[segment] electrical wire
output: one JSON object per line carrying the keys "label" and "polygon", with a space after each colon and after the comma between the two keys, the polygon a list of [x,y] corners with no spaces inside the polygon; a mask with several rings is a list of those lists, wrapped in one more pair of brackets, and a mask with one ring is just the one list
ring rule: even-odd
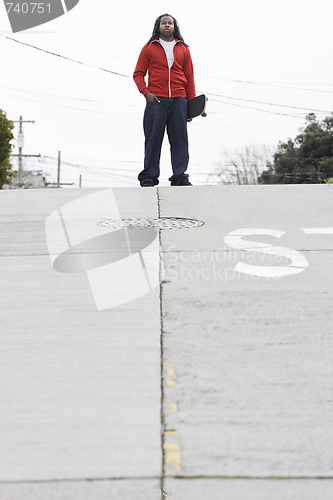
{"label": "electrical wire", "polygon": [[213,101],[228,105],[242,108],[255,110],[261,112],[269,114],[272,114],[280,116],[284,116],[294,118],[299,120],[300,117],[296,115],[285,113],[276,112],[268,110],[265,110],[251,106],[247,106],[239,104],[226,102],[219,99],[211,99],[209,100]]}
{"label": "electrical wire", "polygon": [[308,111],[324,113],[330,113],[333,111],[322,110],[305,107],[294,106],[290,105],[278,104],[267,102],[260,101],[241,98],[237,97],[233,97],[219,94],[215,94],[206,92],[206,95],[210,96],[209,95],[226,99],[248,102],[258,104],[266,105],[276,107],[280,107],[305,111]]}
{"label": "electrical wire", "polygon": [[[115,75],[127,78],[129,78],[129,75],[113,71],[108,69],[93,65],[53,52],[41,48],[18,40],[14,38],[1,34],[0,35],[4,38],[51,55],[85,66],[106,72]],[[233,100],[266,105],[276,107],[282,107],[292,109],[297,109],[307,111],[325,113],[331,113],[331,111],[327,111],[304,107],[299,107],[287,105],[264,102],[242,98],[210,93],[206,92],[207,95]],[[297,116],[285,113],[271,112],[270,111],[257,108],[252,108],[247,106],[235,105],[235,106],[247,108],[262,112],[291,117],[298,118]],[[63,107],[68,107],[71,109],[77,109],[102,114],[103,112],[71,107],[64,105],[60,105]],[[259,82],[254,82],[238,80],[230,80],[236,82],[249,83],[259,85]],[[221,103],[228,104],[220,100]]]}
{"label": "electrical wire", "polygon": [[[295,86],[291,84],[282,84],[266,82],[261,82],[251,81],[247,80],[233,79],[222,77],[208,76],[208,78],[231,82],[235,83],[248,84],[252,85],[270,87],[304,91],[317,93],[333,93],[333,90],[327,90],[313,89]],[[311,85],[326,86],[333,86],[333,84],[323,83],[316,84],[312,83]],[[294,85],[310,85],[306,84],[298,83]],[[203,75],[206,77],[208,75]]]}
{"label": "electrical wire", "polygon": [[77,64],[95,69],[112,74],[118,76],[129,78],[129,75],[121,73],[105,68],[89,64],[85,62],[65,56],[33,45],[23,42],[11,37],[1,34],[0,35],[4,38],[25,46],[29,47],[42,52],[68,61],[73,62]]}
{"label": "electrical wire", "polygon": [[[86,98],[79,97],[75,96],[66,96],[57,94],[52,94],[44,92],[37,91],[25,89],[16,88],[12,87],[0,86],[0,89],[3,89],[18,92],[26,93],[35,95],[39,95],[56,99],[64,99],[92,104],[98,104],[104,106],[110,106],[114,109],[115,103]],[[131,104],[122,103],[118,103],[122,108],[126,107],[128,108],[141,109],[141,107]],[[7,96],[9,94],[3,94]],[[38,102],[37,100],[33,102]]]}
{"label": "electrical wire", "polygon": [[[88,172],[104,177],[113,177],[127,180],[130,176],[131,175],[123,175],[115,173],[107,173],[100,172],[101,168],[95,168],[90,166],[80,165],[74,163],[68,162],[61,160],[61,165],[65,165]],[[54,157],[43,155],[42,158],[52,159],[50,160],[58,161],[58,159]],[[112,169],[112,172],[115,170],[116,169]],[[127,172],[130,174],[130,171]],[[105,170],[107,169],[102,169]]]}
{"label": "electrical wire", "polygon": [[[61,160],[61,164],[77,168],[94,168],[96,171],[101,170],[107,170],[107,167],[93,167],[88,165],[84,165],[78,164],[72,162]],[[118,163],[116,164],[122,163],[126,164],[130,163],[134,164],[138,164],[143,163],[139,161],[123,160],[107,160],[108,163]],[[59,158],[49,156],[47,155],[42,155],[42,158],[45,158],[53,160],[57,162]],[[124,169],[118,169],[112,168],[113,171],[120,171],[124,172]],[[136,170],[127,170],[126,168],[126,172],[136,172]]]}

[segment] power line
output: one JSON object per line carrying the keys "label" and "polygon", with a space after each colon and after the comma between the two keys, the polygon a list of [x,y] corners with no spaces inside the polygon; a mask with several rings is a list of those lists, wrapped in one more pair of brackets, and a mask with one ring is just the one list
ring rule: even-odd
{"label": "power line", "polygon": [[[129,75],[117,72],[101,67],[91,65],[82,61],[58,54],[24,42],[22,42],[16,39],[0,34],[4,38],[13,41],[17,43],[40,51],[66,60],[72,62],[112,74],[124,77],[129,79]],[[327,111],[310,108],[299,107],[287,105],[270,103],[247,99],[210,93],[206,92],[207,96],[208,95],[219,97],[226,99],[234,100],[266,105],[276,107],[282,107],[292,109],[297,109],[305,111],[310,111],[324,113],[330,113],[330,111]],[[280,115],[293,117],[297,118],[296,116],[289,114],[280,113],[276,112],[269,112],[268,110],[264,110],[256,108],[249,108],[251,109],[255,109],[258,111]],[[257,85],[271,85],[269,84],[261,84],[257,82],[246,81],[238,80],[229,80],[232,81],[242,83],[249,83]],[[71,108],[70,106],[62,105],[63,107],[67,107],[73,109],[80,109],[78,108]],[[85,110],[81,108],[80,110],[93,112],[90,110]],[[100,113],[102,112],[96,111],[92,111],[96,113]],[[243,106],[237,105],[241,108]],[[329,91],[322,91],[325,92],[331,92]],[[217,101],[220,102],[224,101]]]}
{"label": "power line", "polygon": [[[210,76],[204,75],[205,77],[219,80],[245,84],[270,87],[278,88],[282,88],[294,90],[298,90],[310,92],[327,93],[333,93],[333,90],[328,90],[312,89],[301,87],[294,86],[297,85],[308,85],[310,84],[296,83],[295,85],[291,84],[284,84],[265,82],[260,82],[245,80],[225,78],[226,77],[220,77]],[[310,85],[327,86],[332,86],[333,84],[323,83],[317,84],[313,83]]]}
{"label": "power line", "polygon": [[[82,170],[102,177],[113,178],[120,180],[120,179],[124,179],[134,185],[134,181],[132,181],[132,177],[130,172],[129,171],[129,175],[123,175],[109,172],[110,173],[101,172],[99,171],[100,169],[93,168],[88,166],[80,165],[74,163],[63,161],[62,160],[61,164],[69,166],[73,168],[80,169]],[[45,155],[43,155],[42,158],[47,158],[58,162],[58,158]],[[112,172],[115,170],[116,169],[112,169]],[[121,171],[125,173],[127,172]],[[137,184],[135,181],[135,185]]]}
{"label": "power line", "polygon": [[[100,170],[108,170],[108,167],[93,167],[88,165],[84,165],[66,161],[62,161],[62,164],[69,166],[71,166],[77,168],[92,168],[97,171]],[[129,164],[139,164],[143,163],[141,161],[127,160],[107,160],[108,163],[113,163],[120,164],[118,163]],[[46,155],[44,155],[41,157],[57,161],[57,158]],[[124,169],[118,169],[112,168],[113,171],[117,170],[123,172],[124,172]],[[126,172],[130,172],[127,169]],[[134,171],[133,169],[132,172]]]}
{"label": "power line", "polygon": [[33,102],[41,104],[46,104],[52,106],[60,107],[73,110],[80,111],[88,112],[96,114],[102,114],[109,115],[112,113],[110,112],[105,112],[97,110],[78,107],[62,104],[43,101],[42,100],[25,97],[18,96],[13,94],[10,94],[2,93],[3,96],[9,97],[26,101]]}
{"label": "power line", "polygon": [[322,110],[305,107],[292,106],[292,105],[277,104],[273,103],[254,100],[247,99],[243,98],[234,97],[223,95],[210,93],[206,92],[207,95],[224,98],[228,99],[233,100],[248,102],[258,104],[266,105],[276,107],[280,107],[305,111],[308,111],[324,113],[330,113],[333,111]]}
{"label": "power line", "polygon": [[67,57],[62,55],[30,44],[23,42],[11,37],[1,34],[0,35],[4,38],[13,41],[17,43],[34,49],[62,59],[95,69],[112,74],[118,76],[129,78],[129,75],[128,75],[110,70],[105,68],[92,65],[79,60]]}
{"label": "power line", "polygon": [[81,51],[84,50],[85,53],[89,52],[95,54],[118,60],[125,61],[123,60],[132,61],[132,59],[128,58],[124,58],[123,55],[111,55],[110,53],[106,52],[102,52],[99,50],[91,49],[93,48],[84,46],[80,45],[75,45],[71,43],[67,43],[62,40],[57,40],[43,37],[43,39],[47,41],[51,41],[53,43],[57,43],[65,46],[70,47],[77,49]]}
{"label": "power line", "polygon": [[[64,99],[92,104],[99,104],[104,106],[108,105],[114,107],[114,102],[110,102],[99,100],[83,97],[72,96],[49,93],[33,90],[3,86],[0,86],[0,89],[31,94],[34,94],[57,99]],[[129,108],[142,109],[138,105],[123,103],[119,104],[122,108],[127,107],[125,108]]]}
{"label": "power line", "polygon": [[300,117],[296,115],[286,113],[282,113],[263,109],[254,107],[252,106],[247,106],[235,103],[226,102],[219,99],[213,99],[211,97],[210,101],[213,101],[228,105],[242,108],[255,110],[261,112],[271,114],[282,116],[291,117],[299,120]]}

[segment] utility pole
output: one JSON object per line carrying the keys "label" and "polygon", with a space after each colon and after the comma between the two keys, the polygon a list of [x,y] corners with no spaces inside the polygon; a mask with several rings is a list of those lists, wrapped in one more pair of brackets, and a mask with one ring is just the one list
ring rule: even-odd
{"label": "utility pole", "polygon": [[[75,183],[64,183],[60,181],[61,177],[61,151],[58,151],[57,164],[57,181],[55,182],[47,183],[48,187],[59,188],[62,186],[68,185],[72,185]],[[46,157],[49,158],[55,159],[54,157]]]}
{"label": "utility pole", "polygon": [[18,172],[18,183],[19,187],[22,187],[23,183],[23,164],[22,160],[23,156],[22,151],[24,145],[23,124],[24,123],[35,123],[35,121],[25,120],[24,121],[21,115],[19,121],[14,121],[14,123],[19,123],[19,131],[17,139],[17,143],[19,148],[18,163],[19,161]]}

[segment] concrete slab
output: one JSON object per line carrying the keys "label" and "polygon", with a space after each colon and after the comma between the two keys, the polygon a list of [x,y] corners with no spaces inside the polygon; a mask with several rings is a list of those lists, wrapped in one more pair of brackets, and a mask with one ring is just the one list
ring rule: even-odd
{"label": "concrete slab", "polygon": [[208,500],[265,500],[329,500],[332,496],[332,481],[328,480],[278,480],[270,479],[266,480],[230,479],[215,479],[167,479],[165,483],[165,490],[173,500],[199,500],[203,499]]}
{"label": "concrete slab", "polygon": [[[165,454],[165,470],[167,475],[198,477],[204,476],[239,477],[333,477],[331,454],[333,407],[331,395],[333,387],[333,336],[332,305],[333,237],[329,230],[324,234],[307,234],[301,229],[306,227],[331,228],[332,186],[294,186],[286,189],[279,186],[217,186],[190,189],[182,188],[181,192],[160,188],[160,215],[191,217],[205,222],[205,226],[185,231],[162,232],[161,239],[165,273],[162,286],[164,385],[164,419],[167,432]],[[292,271],[297,274],[271,278],[257,270]],[[243,264],[243,273],[235,269],[239,263]]]}
{"label": "concrete slab", "polygon": [[[115,253],[128,251],[117,239],[108,247],[104,245],[80,247],[75,257],[85,256],[95,259],[96,270],[102,273],[94,285],[104,290],[105,307],[97,307],[96,293],[89,280],[88,272],[93,272],[95,268],[58,272],[52,266],[57,249],[63,252],[64,233],[70,236],[73,247],[84,240],[91,241],[110,235],[110,229],[96,226],[99,219],[121,214],[157,216],[156,190],[143,194],[138,188],[129,194],[126,190],[78,191],[65,190],[43,191],[9,191],[0,193],[1,253],[0,257],[2,318],[1,327],[1,454],[0,480],[5,481],[24,481],[103,478],[116,477],[159,477],[161,469],[160,376],[160,333],[159,290],[133,290],[132,266],[115,280],[110,280]],[[157,250],[149,253],[158,262],[158,235],[156,231]],[[60,229],[56,217],[60,212],[62,216]],[[133,258],[137,252],[129,253],[124,260]],[[144,279],[146,268],[138,269]],[[157,263],[155,281],[158,286],[158,267]]]}
{"label": "concrete slab", "polygon": [[108,500],[112,499],[133,500],[136,498],[161,498],[161,487],[157,479],[140,479],[126,480],[112,479],[114,480],[74,481],[44,482],[18,483],[11,483],[0,484],[0,496],[1,500],[20,500],[24,499],[29,500],[89,500]]}
{"label": "concrete slab", "polygon": [[[49,498],[58,500],[120,498],[153,498],[210,499],[327,500],[332,497],[333,377],[332,276],[333,262],[332,186],[211,186],[143,189],[0,191],[1,350],[0,357],[0,387],[2,398],[0,409],[0,497],[9,500]],[[200,227],[160,230],[146,225],[120,228],[111,221],[163,217],[191,218],[205,223]]]}

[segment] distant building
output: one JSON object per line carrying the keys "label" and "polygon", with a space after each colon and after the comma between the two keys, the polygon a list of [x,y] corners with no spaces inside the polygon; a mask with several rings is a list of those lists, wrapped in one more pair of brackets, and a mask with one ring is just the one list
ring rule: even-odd
{"label": "distant building", "polygon": [[[40,170],[34,170],[30,171],[24,171],[22,180],[22,184],[21,189],[34,189],[47,188],[48,184],[46,180],[46,176],[49,175]],[[3,186],[3,189],[16,189],[20,187],[18,184],[18,179],[14,178],[10,185]]]}

